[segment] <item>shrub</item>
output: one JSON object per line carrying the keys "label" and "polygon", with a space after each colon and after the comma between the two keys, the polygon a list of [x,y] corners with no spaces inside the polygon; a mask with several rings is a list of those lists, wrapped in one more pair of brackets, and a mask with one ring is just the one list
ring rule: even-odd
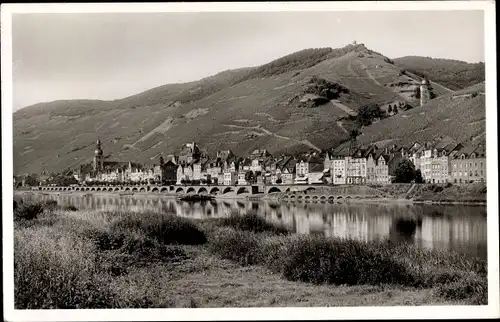
{"label": "shrub", "polygon": [[44,209],[44,205],[41,203],[31,203],[29,204],[22,204],[18,206],[14,214],[14,218],[18,220],[31,220],[36,219],[39,215],[43,213]]}
{"label": "shrub", "polygon": [[414,285],[414,279],[403,265],[395,261],[389,256],[374,251],[366,244],[352,240],[345,240],[311,236],[306,236],[291,244],[287,259],[284,264],[284,277],[292,281],[296,280],[318,284],[326,283],[355,285],[360,284],[389,284],[396,283],[406,285]]}
{"label": "shrub", "polygon": [[278,234],[286,234],[289,232],[286,228],[275,225],[269,222],[263,217],[259,215],[254,212],[250,212],[243,215],[235,214],[231,214],[229,218],[224,218],[222,225],[232,227],[238,230],[252,231],[256,233],[268,231]]}
{"label": "shrub", "polygon": [[37,229],[24,229],[14,232],[14,264],[15,308],[20,309],[48,309],[55,308],[60,309],[109,308],[113,307],[113,299],[110,290],[103,281],[98,280],[95,262],[95,251],[92,245],[84,240],[63,232],[54,233],[49,227],[37,227]]}
{"label": "shrub", "polygon": [[445,189],[441,186],[436,186],[431,190],[436,193],[443,191]]}
{"label": "shrub", "polygon": [[57,201],[53,200],[48,200],[43,203],[44,208],[50,211],[52,211],[56,209],[58,205]]}
{"label": "shrub", "polygon": [[259,251],[260,247],[259,239],[257,235],[248,231],[236,230],[229,228],[222,228],[215,233],[209,245],[210,250],[225,259],[229,259],[237,262],[243,265],[251,265],[259,262]]}
{"label": "shrub", "polygon": [[460,280],[459,280],[439,286],[436,292],[438,296],[440,296],[448,300],[457,300],[472,299],[472,304],[479,305],[488,305],[488,293],[487,291],[488,287],[486,279],[479,279],[465,278]]}
{"label": "shrub", "polygon": [[453,186],[452,183],[448,182],[445,186],[445,188],[449,188]]}
{"label": "shrub", "polygon": [[65,206],[61,209],[63,210],[68,211],[78,211],[78,210],[75,206],[71,205],[67,205],[69,206]]}
{"label": "shrub", "polygon": [[171,214],[150,213],[146,212],[135,215],[133,214],[127,214],[113,223],[111,229],[111,233],[122,233],[127,234],[131,231],[135,231],[155,239],[164,244],[182,244],[189,245],[204,244],[206,241],[206,237],[203,231],[201,231],[193,221]]}

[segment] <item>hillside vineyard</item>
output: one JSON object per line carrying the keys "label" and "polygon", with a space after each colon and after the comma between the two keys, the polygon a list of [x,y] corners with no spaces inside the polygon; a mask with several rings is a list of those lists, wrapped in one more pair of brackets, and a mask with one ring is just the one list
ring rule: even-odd
{"label": "hillside vineyard", "polygon": [[[248,156],[255,150],[265,150],[275,156],[285,155],[296,156],[313,151],[327,151],[349,145],[352,129],[359,131],[358,142],[364,144],[375,144],[380,148],[394,144],[402,147],[447,136],[460,143],[476,145],[484,143],[485,124],[484,82],[456,92],[434,81],[417,75],[432,74],[427,70],[404,69],[392,60],[359,44],[353,44],[339,49],[324,48],[304,50],[281,58],[260,67],[231,70],[194,82],[161,86],[139,94],[115,101],[77,100],[42,103],[24,108],[14,113],[14,174],[59,172],[63,169],[79,169],[80,165],[92,163],[92,154],[97,138],[106,146],[105,160],[131,161],[142,164],[156,163],[160,155],[176,154],[187,142],[196,142],[201,148],[203,154],[214,156],[220,151],[229,150],[241,157]],[[378,113],[365,113],[367,106],[378,108]],[[447,127],[440,126],[438,121],[447,122]]]}

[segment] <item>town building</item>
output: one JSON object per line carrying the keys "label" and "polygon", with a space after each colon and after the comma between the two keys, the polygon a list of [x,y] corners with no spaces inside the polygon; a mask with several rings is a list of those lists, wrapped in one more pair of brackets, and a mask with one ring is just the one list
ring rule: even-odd
{"label": "town building", "polygon": [[482,144],[475,145],[469,144],[456,152],[451,159],[451,178],[452,182],[457,183],[482,182],[486,182],[486,153],[485,146]]}

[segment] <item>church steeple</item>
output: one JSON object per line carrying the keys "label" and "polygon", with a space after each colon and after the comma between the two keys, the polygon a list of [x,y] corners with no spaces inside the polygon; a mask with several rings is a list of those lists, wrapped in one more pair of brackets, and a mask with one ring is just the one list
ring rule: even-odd
{"label": "church steeple", "polygon": [[101,148],[101,141],[98,139],[96,143],[96,148],[94,152],[94,160],[93,165],[94,171],[102,171],[103,169],[103,152]]}

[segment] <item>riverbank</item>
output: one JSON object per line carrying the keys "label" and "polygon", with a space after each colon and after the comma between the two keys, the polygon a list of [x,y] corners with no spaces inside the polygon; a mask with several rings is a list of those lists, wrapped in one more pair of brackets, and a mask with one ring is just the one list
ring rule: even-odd
{"label": "riverbank", "polygon": [[[452,184],[447,184],[401,184],[379,185],[357,185],[316,187],[305,191],[294,191],[266,193],[251,195],[247,193],[240,194],[234,193],[214,195],[215,199],[268,200],[280,201],[327,202],[385,203],[420,203],[453,204],[486,205],[486,183]],[[131,193],[103,191],[82,192],[78,191],[30,191],[35,193],[92,195],[96,194],[125,196],[132,195],[136,196],[177,198],[181,195],[176,193],[136,192]],[[26,190],[15,190],[20,193],[26,193]]]}
{"label": "riverbank", "polygon": [[295,235],[252,214],[242,217],[217,218],[192,220],[171,215],[147,212],[135,213],[61,210],[52,202],[33,218],[27,219],[18,209],[15,224],[15,309],[66,308],[237,307],[276,306],[331,306],[484,304],[487,299],[486,286],[486,263],[453,253],[420,249],[410,245],[397,245],[385,242],[367,243],[321,237]]}

